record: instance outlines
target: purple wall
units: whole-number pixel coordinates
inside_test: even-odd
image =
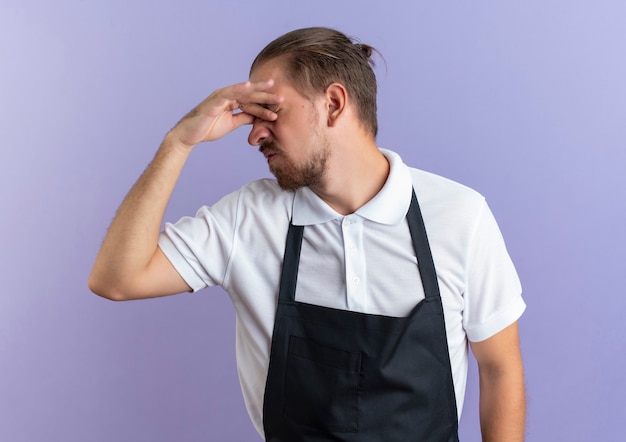
[[[334,26],[375,46],[386,56],[387,68],[380,62],[380,145],[398,150],[408,163],[466,183],[486,195],[502,229],[524,285],[528,309],[521,322],[527,376],[529,441],[616,441],[626,411],[624,311],[626,148],[626,57],[626,4],[622,1],[528,1],[518,4],[463,2],[361,2],[315,1],[224,2],[191,0],[145,2],[58,0],[1,0],[0,9],[0,135],[3,155],[0,164],[0,440],[15,442],[56,441],[60,442],[258,440],[245,412],[235,372],[233,309],[221,289],[164,299],[117,304],[97,298],[86,289],[87,276],[103,235],[121,199],[151,158],[163,135],[181,116],[215,88],[246,79],[250,61],[267,41],[293,28],[312,25]],[[199,147],[185,170],[166,215],[171,221],[268,172],[260,155],[246,144],[243,130],[216,144]],[[476,410],[476,372],[472,371],[461,428],[462,441],[480,441]]]

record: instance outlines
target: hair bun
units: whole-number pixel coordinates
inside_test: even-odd
[[[368,59],[370,58],[373,52],[373,48],[370,46],[366,44],[360,43],[356,43],[355,45],[357,49],[363,53]]]

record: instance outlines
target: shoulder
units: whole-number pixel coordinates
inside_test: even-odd
[[[486,203],[484,196],[477,191],[465,185],[433,173],[414,168],[409,168],[413,185],[424,217],[435,217],[456,218],[460,222],[466,222],[479,216],[481,212],[485,209]]]
[[[454,199],[473,201],[479,201],[484,199],[483,195],[477,191],[465,185],[448,178],[426,171],[417,168],[409,167],[412,180],[416,193],[422,193],[426,196],[433,195],[439,198]]]
[[[209,207],[212,209],[218,209],[227,206],[237,206],[244,209],[251,210],[260,209],[273,210],[279,207],[289,206],[293,198],[293,194],[282,190],[274,179],[265,178],[257,180],[249,183],[237,190],[231,193],[226,195],[214,204]]]
[[[252,182],[225,196],[215,204],[201,209],[216,217],[225,217],[232,220],[235,228],[250,224],[263,223],[265,224],[284,221],[288,224],[292,211],[294,194],[281,189],[274,179],[261,179]]]
[[[480,193],[469,187],[445,177],[413,167],[408,166],[396,152],[386,149],[380,148],[381,152],[386,156],[390,163],[391,167],[390,179],[393,179],[403,187],[411,184],[415,192],[421,206],[439,205],[441,206],[454,204],[455,206],[459,204],[473,206],[480,205],[484,202],[484,197]]]
[[[275,179],[269,178],[262,178],[250,182],[241,187],[239,191],[252,191],[250,192],[259,191],[264,191],[274,193],[278,193],[282,192]]]

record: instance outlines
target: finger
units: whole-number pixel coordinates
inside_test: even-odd
[[[227,99],[237,100],[238,98],[265,91],[274,85],[274,80],[265,80],[263,81],[255,82],[247,81],[228,86],[218,91],[221,96]]]
[[[283,97],[277,94],[264,91],[273,85],[273,80],[267,81],[257,82],[253,83],[249,81],[225,87],[216,91],[208,97],[195,109],[196,113],[200,113],[215,116],[224,110],[233,111],[239,108],[241,104],[245,104],[257,103],[273,105],[282,103]],[[257,108],[254,115],[260,117],[259,112]],[[274,118],[270,115],[265,116],[269,118]]]
[[[223,109],[236,110],[238,106],[237,98],[245,96],[251,92],[253,85],[249,80],[245,82],[239,83],[216,90],[202,101],[194,110],[196,114],[201,110],[210,109],[219,109],[218,113]],[[257,84],[256,87],[260,87]]]
[[[268,108],[256,103],[243,103],[238,106],[243,112],[248,114],[254,117],[262,119],[268,121],[273,121],[277,119],[277,113]]]
[[[232,121],[233,126],[233,130],[240,127],[244,125],[253,124],[255,119],[255,117],[245,112],[241,112],[239,113],[233,114]]]
[[[238,98],[239,103],[253,103],[261,105],[268,105],[273,106],[281,103],[285,100],[283,96],[275,93],[265,92],[256,92],[252,93],[246,94]]]
[[[251,82],[249,81],[230,86],[221,90],[221,94],[224,98],[237,101],[239,103],[279,104],[284,100],[282,95],[267,91],[275,84],[273,79],[256,82]]]

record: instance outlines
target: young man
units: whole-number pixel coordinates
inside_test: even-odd
[[[293,30],[270,43],[254,60],[249,81],[217,90],[180,121],[165,138],[154,159],[123,202],[109,230],[88,282],[94,293],[115,300],[155,297],[220,285],[232,296],[237,316],[237,360],[245,402],[255,427],[269,441],[455,441],[465,387],[469,342],[479,365],[481,426],[485,440],[514,442],[523,440],[525,405],[517,320],[525,308],[518,279],[495,222],[482,196],[470,189],[440,177],[406,166],[397,154],[377,148],[376,81],[370,63],[372,47],[354,43],[340,32],[324,28]],[[197,143],[217,140],[242,125],[253,125],[248,140],[263,153],[276,180],[257,180],[238,191],[159,232],[164,210],[184,163]]]

